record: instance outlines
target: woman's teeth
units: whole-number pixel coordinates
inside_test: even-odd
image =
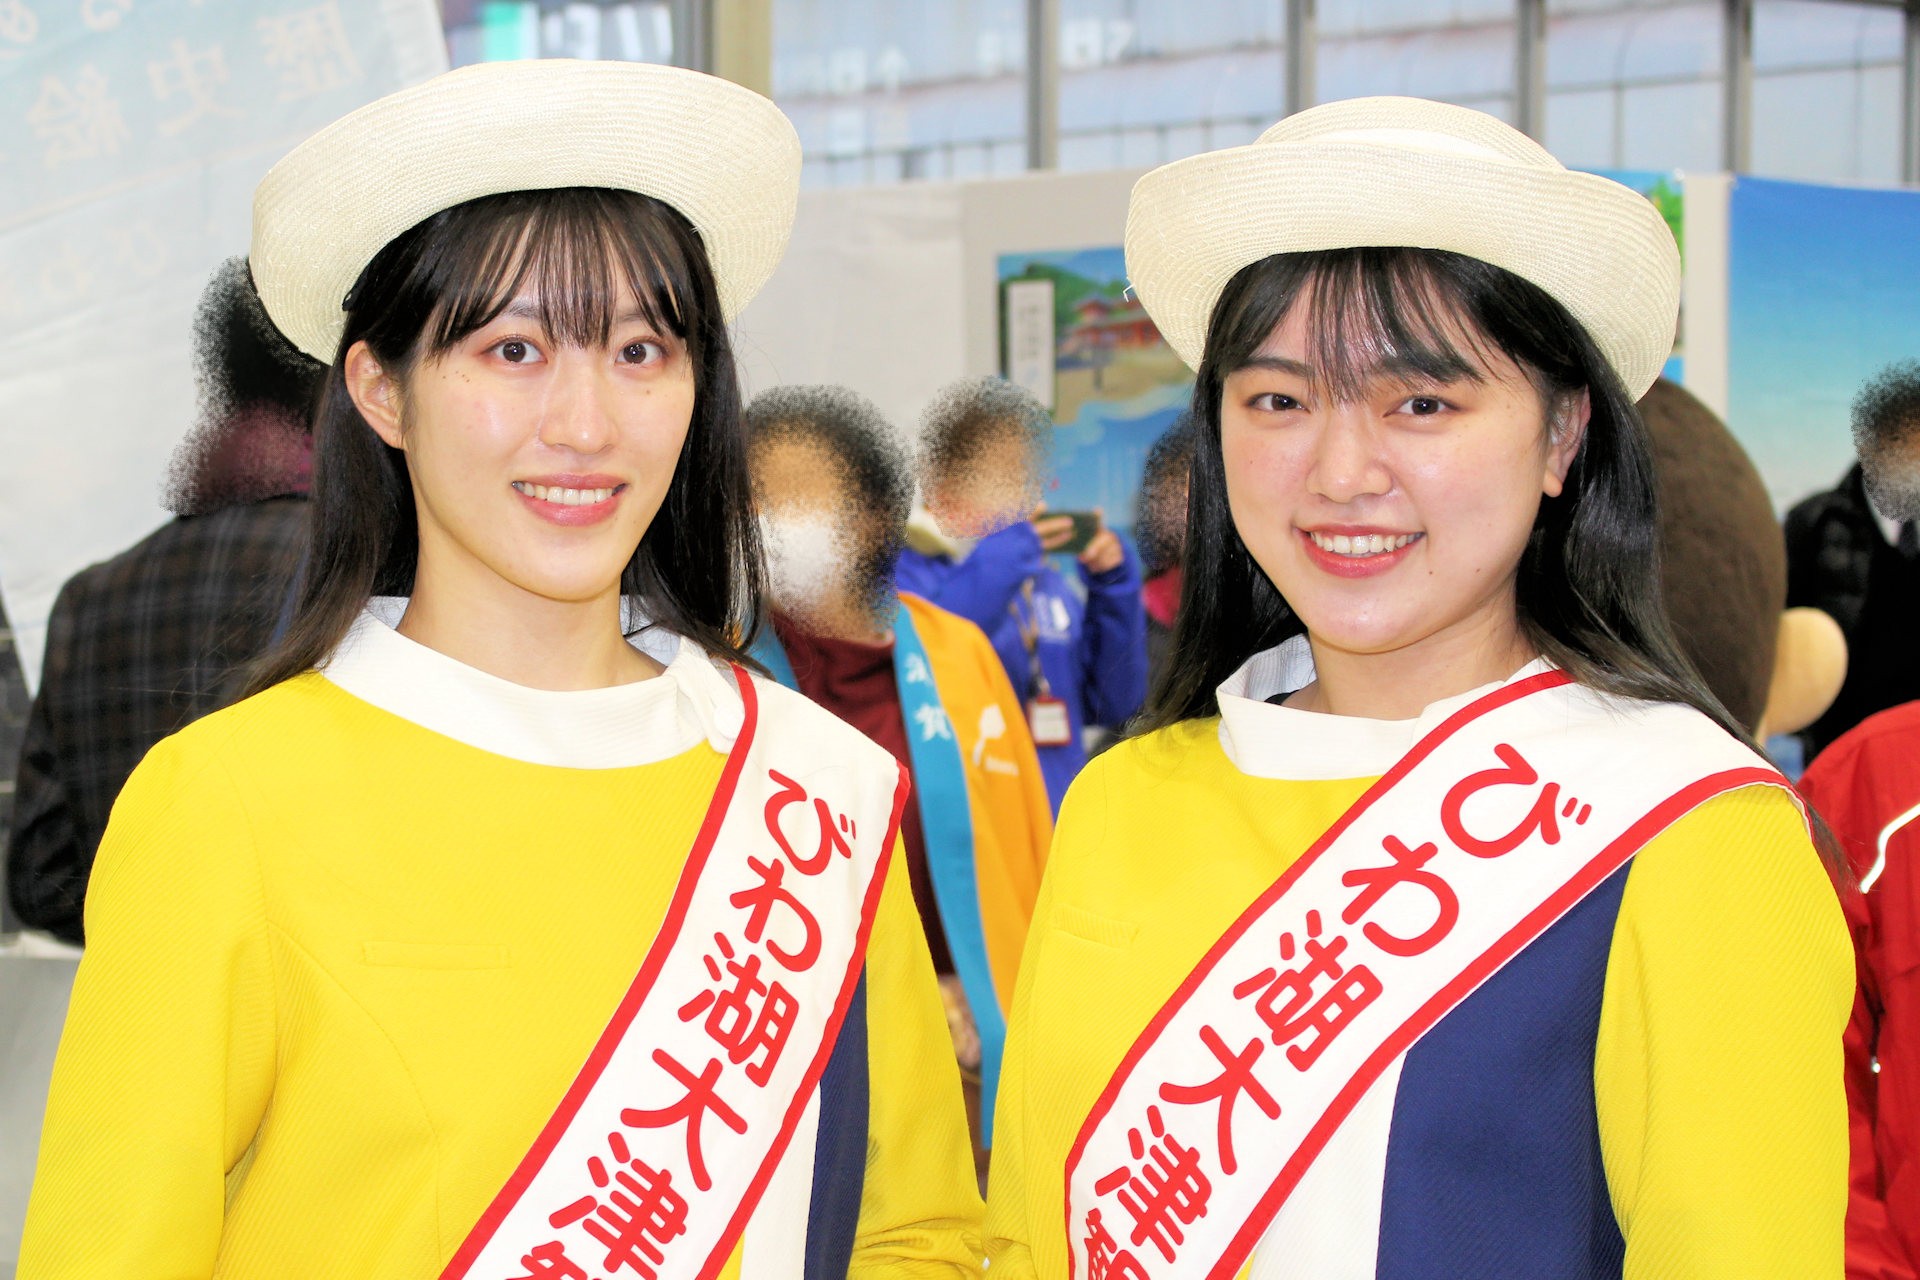
[[[513,482],[513,487],[519,492],[538,500],[563,505],[590,505],[608,500],[616,490],[609,488],[583,489],[553,487],[523,482]]]
[[[1329,535],[1309,530],[1309,536],[1317,547],[1337,555],[1356,557],[1381,554],[1402,548],[1421,536],[1417,533],[1397,535]]]

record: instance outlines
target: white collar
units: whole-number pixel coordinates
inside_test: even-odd
[[[658,627],[642,630],[631,643],[667,666],[663,677],[600,689],[555,692],[528,688],[478,670],[405,637],[395,630],[408,602],[402,597],[373,598],[320,670],[328,680],[351,695],[421,727],[484,751],[533,764],[582,769],[626,768],[672,758],[706,739],[717,750],[727,752],[740,730],[745,712],[734,682],[698,646]]]
[[[1882,534],[1888,545],[1897,547],[1899,535],[1903,522],[1899,520],[1890,518],[1882,514],[1869,503],[1869,507]]]
[[[1424,735],[1452,713],[1498,686],[1553,668],[1545,659],[1536,659],[1507,678],[1428,705],[1414,719],[1390,721],[1304,711],[1265,702],[1267,697],[1300,689],[1316,677],[1308,639],[1303,634],[1255,655],[1217,688],[1221,714],[1220,741],[1231,762],[1242,772],[1257,777],[1315,780],[1376,777],[1385,773]]]

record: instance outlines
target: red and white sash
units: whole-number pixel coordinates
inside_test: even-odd
[[[1752,784],[1787,786],[1779,774],[1695,710],[1602,698],[1551,671],[1505,685],[1456,713],[1421,740],[1232,925],[1140,1035],[1084,1122],[1064,1170],[1071,1274],[1084,1280],[1208,1277],[1223,1280],[1236,1275],[1303,1174],[1372,1083],[1450,1010],[1676,819],[1716,794]]]
[[[657,1277],[661,1280],[708,1280],[724,1266],[775,1170],[817,1085],[856,987],[907,791],[906,773],[874,769],[875,747],[825,716],[762,717],[754,683],[736,668],[745,719],[657,936],[628,991],[553,1117],[446,1268],[441,1280],[520,1280],[527,1277]],[[850,736],[847,751],[834,751],[827,740],[836,727]]]

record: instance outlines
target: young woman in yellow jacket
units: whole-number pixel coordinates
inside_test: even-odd
[[[1680,656],[1660,608],[1649,451],[1634,406],[1671,351],[1679,291],[1679,253],[1659,213],[1629,189],[1563,168],[1528,138],[1477,111],[1408,99],[1365,99],[1322,106],[1280,122],[1254,144],[1168,164],[1135,186],[1125,239],[1129,274],[1144,307],[1198,374],[1183,603],[1170,664],[1136,737],[1092,763],[1063,805],[1012,1013],[988,1206],[989,1274],[1000,1280],[1253,1276],[1254,1280],[1782,1280],[1841,1276],[1847,1165],[1841,1046],[1853,968],[1839,905],[1796,801]]]
[[[761,584],[736,375],[725,327],[777,264],[792,219],[800,155],[791,127],[766,99],[704,75],[632,63],[538,62],[469,67],[371,105],[306,141],[268,175],[257,194],[251,269],[269,314],[298,346],[332,366],[318,414],[312,542],[290,627],[247,698],[156,747],[120,796],[87,902],[88,940],[54,1077],[20,1265],[28,1280],[170,1277],[375,1278],[967,1276],[978,1272],[978,1210],[957,1072],[925,945],[895,850],[905,780],[887,754],[818,708],[739,665]]]

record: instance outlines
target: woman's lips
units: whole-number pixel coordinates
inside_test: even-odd
[[[1406,559],[1413,548],[1423,540],[1424,534],[1382,530],[1342,529],[1297,530],[1310,562],[1336,576],[1352,579],[1371,577],[1388,572]]]
[[[527,507],[538,517],[550,523],[568,527],[588,526],[612,517],[627,487],[612,477],[597,476],[556,476],[513,482],[513,489]]]

